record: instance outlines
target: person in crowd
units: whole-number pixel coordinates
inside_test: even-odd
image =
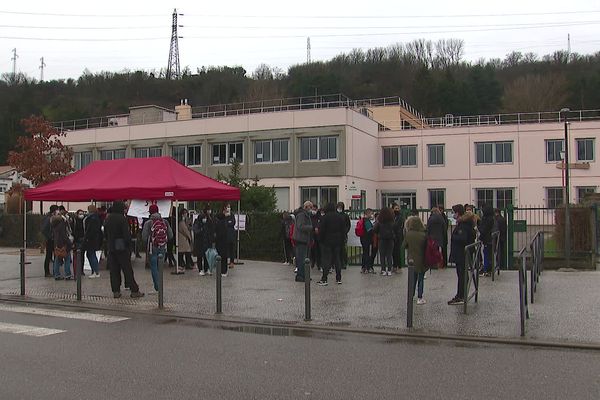
[[[361,273],[374,273],[372,261],[373,245],[373,236],[374,234],[373,229],[374,217],[372,209],[367,208],[364,215],[357,223],[356,233],[360,238],[362,250],[361,269]]]
[[[193,269],[193,261],[191,253],[192,249],[192,236],[188,224],[188,209],[183,208],[179,211],[178,220],[178,224],[177,228],[178,232],[178,269],[177,273],[184,273],[184,270],[189,270]]]
[[[140,228],[138,218],[133,216],[128,216],[128,222],[132,239],[131,249],[132,253],[135,253],[135,258],[141,258],[140,252],[139,250],[141,242],[139,239],[140,233]]]
[[[217,214],[216,218],[215,229],[215,235],[216,249],[218,253],[221,258],[221,263],[220,270],[222,278],[228,276],[228,260],[230,248],[229,241],[229,224],[226,215],[222,212]]]
[[[206,251],[214,245],[215,241],[215,223],[210,212],[210,207],[207,203],[202,213],[200,213],[194,222],[192,229],[194,234],[194,252],[197,258],[197,266],[199,271],[199,275],[203,276],[207,274],[212,275],[212,269],[206,257]]]
[[[413,218],[408,222],[407,229],[402,245],[402,247],[407,249],[407,257],[409,265],[413,265],[415,278],[414,280],[417,291],[417,304],[420,305],[426,304],[426,300],[423,298],[425,274],[428,268],[425,263],[425,249],[427,240],[424,226],[420,218]],[[413,297],[415,289],[413,286]]]
[[[234,265],[235,256],[236,252],[235,247],[237,239],[236,224],[236,220],[231,210],[231,204],[225,204],[223,211],[225,218],[227,229],[227,252],[229,261],[228,268],[234,268],[235,264]]]
[[[447,266],[448,258],[448,229],[450,226],[450,222],[447,215],[445,211],[445,208],[443,204],[439,204],[438,207],[439,211],[445,222],[446,227],[446,231],[443,233],[441,248],[442,246],[443,263],[442,267],[444,268]]]
[[[96,206],[91,203],[88,207],[88,215],[83,219],[84,235],[83,247],[90,265],[91,271],[89,278],[100,278],[99,269],[99,261],[97,257],[97,253],[102,247],[103,236],[102,229],[102,224],[100,220]]]
[[[310,218],[312,225],[313,229],[313,233],[309,245],[309,250],[310,254],[309,256],[311,263],[311,269],[316,266],[319,272],[321,271],[322,263],[322,259],[320,239],[319,232],[319,225],[321,217],[321,210],[319,210],[317,205],[313,203],[313,207],[310,211]]]
[[[70,267],[72,258],[71,257],[71,253],[73,246],[73,238],[65,209],[61,205],[62,209],[59,207],[50,221],[53,235],[54,249],[54,259],[53,270],[55,280],[71,280],[72,276]],[[64,277],[60,273],[60,267],[61,263],[64,264]]]
[[[107,208],[103,205],[103,206],[98,207],[98,214],[100,219],[103,224],[108,214]]]
[[[54,257],[54,245],[53,234],[51,224],[51,219],[56,213],[58,209],[58,205],[51,205],[48,213],[44,217],[41,224],[41,232],[44,238],[45,242],[45,250],[44,269],[45,277],[53,277],[54,275],[50,271],[50,264],[53,263]]]
[[[324,209],[325,215],[320,219],[319,231],[322,255],[322,279],[316,283],[319,285],[324,286],[328,285],[328,275],[331,267],[335,268],[336,278],[336,283],[341,285],[341,247],[344,245],[347,232],[345,220],[342,213],[338,212],[335,205],[329,202]]]
[[[495,226],[494,230],[499,232],[499,239],[497,251],[497,263],[499,269],[505,266],[505,260],[506,255],[505,250],[507,227],[506,219],[503,217],[500,209],[496,208],[494,211],[495,215]]]
[[[144,293],[140,291],[135,279],[131,263],[129,245],[130,247],[131,239],[127,218],[124,214],[125,210],[125,203],[118,201],[113,204],[111,211],[104,222],[104,234],[106,239],[108,252],[108,258],[107,262],[109,267],[112,293],[114,298],[121,298],[120,288],[121,284],[121,270],[125,277],[125,282],[129,284],[132,298],[139,298],[144,296]]]
[[[479,271],[480,275],[490,276],[490,272],[492,263],[492,233],[494,229],[495,220],[494,219],[494,212],[492,207],[486,204],[482,208],[482,217],[479,226],[480,239],[483,244],[483,269]]]
[[[158,266],[159,258],[166,256],[168,243],[174,236],[173,231],[167,219],[164,219],[159,212],[159,207],[155,204],[149,205],[149,214],[150,218],[144,223],[142,230],[142,240],[146,245],[146,251],[150,258],[150,266],[153,283],[153,290],[149,294],[156,294],[158,291]]]
[[[408,221],[412,218],[419,218],[419,214],[417,209],[415,208],[413,208],[410,212],[408,218],[405,220],[403,228],[403,233],[404,235],[407,231]]]
[[[427,237],[433,239],[440,250],[440,253],[443,254],[442,248],[443,248],[444,239],[447,235],[447,224],[438,207],[433,207],[427,222]]]
[[[293,260],[293,248],[291,240],[291,228],[294,222],[294,221],[290,214],[286,211],[282,213],[281,227],[280,232],[282,239],[284,254],[284,265],[291,265]]]
[[[392,257],[393,259],[393,263],[392,272],[396,272],[400,271],[403,264],[401,247],[403,240],[403,236],[404,218],[401,211],[400,206],[396,203],[392,203],[392,208],[394,215],[394,244]]]
[[[305,201],[302,207],[295,211],[295,222],[293,234],[293,239],[296,247],[296,273],[295,282],[305,282],[304,265],[305,258],[309,256],[308,247],[313,237],[314,229],[310,216],[313,209],[313,204],[309,201]]]
[[[176,265],[176,261],[174,256],[175,250],[175,235],[169,239],[167,245],[165,258],[168,263],[170,269]],[[172,228],[174,225],[174,218],[176,215],[176,211],[175,207],[172,207],[170,216],[164,218],[169,224]]]
[[[341,268],[346,269],[348,264],[347,243],[348,239],[348,235],[351,228],[351,221],[349,215],[345,211],[345,206],[343,202],[338,202],[336,207],[336,211],[342,216],[344,223],[345,234],[344,235],[344,242],[340,250]]]
[[[392,276],[393,256],[393,249],[395,236],[394,235],[394,214],[392,208],[385,207],[381,209],[373,228],[373,232],[377,235],[381,266],[381,275],[388,276]]]
[[[373,230],[372,238],[371,253],[371,257],[370,264],[372,268],[372,273],[375,273],[374,268],[376,258],[379,251],[379,235],[374,231]],[[371,222],[374,228],[375,223],[377,220],[379,216],[379,212],[375,212],[372,217]]]
[[[75,276],[77,276],[78,270],[81,270],[83,276],[84,276],[82,263],[84,262],[85,250],[83,245],[84,243],[84,226],[83,222],[85,217],[85,212],[79,208],[75,214],[75,218],[73,222],[73,235],[74,239],[73,258],[75,261],[73,265],[73,271]],[[79,259],[77,257],[77,250],[81,250]]]
[[[457,293],[447,304],[454,305],[464,304],[464,278],[465,256],[464,251],[466,246],[474,242],[476,237],[474,215],[470,212],[465,212],[464,205],[458,204],[452,207],[457,222],[456,226],[452,232],[451,239],[451,246],[450,261],[454,263],[456,267],[457,279]]]

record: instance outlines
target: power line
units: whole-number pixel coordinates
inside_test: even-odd
[[[64,26],[43,26],[21,25],[0,25],[0,28],[23,29],[39,29],[62,30],[125,30],[148,29],[155,29],[164,28],[164,26],[141,26],[137,27],[133,26],[121,26],[107,27],[105,26],[101,27],[79,26],[74,27]]]
[[[57,13],[33,12],[12,11],[0,10],[0,14],[19,15],[42,16],[70,17],[79,17],[108,18],[126,18],[149,17],[164,17],[164,14],[131,14],[127,15],[123,14],[79,14]]]

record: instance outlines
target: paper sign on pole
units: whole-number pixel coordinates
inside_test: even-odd
[[[358,220],[351,220],[351,228],[349,232],[348,233],[348,243],[347,241],[348,246],[352,246],[361,247],[360,238],[361,237],[356,236],[355,231],[356,226],[358,222]]]
[[[127,215],[140,218],[149,218],[149,212],[148,212],[150,204],[156,204],[159,209],[159,213],[165,218],[169,217],[170,213],[171,205],[171,200],[154,200],[150,201],[144,200],[131,200],[131,201]]]
[[[241,231],[245,231],[246,219],[246,215],[242,214],[235,214],[236,223],[235,228],[237,231],[238,229],[238,222],[239,224],[239,230]]]

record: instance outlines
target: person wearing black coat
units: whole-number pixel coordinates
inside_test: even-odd
[[[103,235],[101,228],[102,224],[95,205],[88,205],[88,214],[83,221],[84,231],[83,249],[84,249],[92,271],[90,278],[97,278],[100,276],[99,271],[99,263],[96,252],[102,248]]]
[[[502,215],[500,209],[494,209],[495,217],[495,226],[494,230],[499,232],[498,253],[497,257],[498,267],[501,268],[505,266],[506,258],[505,247],[507,231],[507,226],[506,219]]]
[[[344,219],[342,215],[336,211],[336,207],[333,203],[329,203],[324,209],[325,215],[321,217],[319,225],[319,233],[322,256],[322,268],[323,272],[321,280],[317,284],[322,286],[326,286],[330,267],[334,267],[336,272],[336,283],[341,285],[341,261],[340,256],[341,252],[341,248],[344,244],[345,238],[347,233]]]
[[[463,205],[458,204],[452,207],[457,223],[451,235],[451,248],[450,261],[455,263],[457,276],[457,294],[447,304],[454,305],[464,304],[464,283],[465,251],[465,247],[475,241],[476,235],[475,230],[476,224],[474,216],[471,212],[465,212]]]
[[[392,271],[397,271],[401,268],[403,263],[402,256],[402,245],[404,237],[404,227],[405,221],[403,216],[399,205],[395,203],[392,204],[392,209],[394,213],[394,242],[393,251],[392,255],[393,263]]]
[[[484,245],[483,270],[479,272],[482,275],[489,275],[490,273],[492,254],[492,233],[494,229],[495,222],[494,217],[494,212],[492,207],[488,205],[484,205],[482,208],[483,215],[479,224],[480,239]]]
[[[85,214],[83,210],[79,209],[75,214],[75,218],[73,222],[73,227],[74,247],[73,249],[74,253],[73,257],[75,261],[73,267],[73,271],[76,277],[79,270],[82,272],[82,276],[86,274],[83,273],[83,265],[85,252],[84,245],[84,222]],[[77,257],[77,249],[81,250],[79,259]]]
[[[214,245],[215,241],[215,222],[209,212],[209,208],[205,208],[204,213],[199,214],[193,224],[194,242],[194,252],[197,257],[197,265],[200,275],[206,275],[210,270],[207,258],[206,257],[206,251]]]
[[[284,265],[292,265],[294,256],[293,253],[294,252],[292,243],[291,238],[292,227],[294,223],[293,215],[287,212],[283,212],[282,216],[280,233],[282,238],[283,243],[284,255]]]
[[[218,253],[221,258],[221,273],[223,277],[226,277],[228,272],[228,266],[227,259],[229,256],[229,251],[228,226],[228,222],[224,213],[220,213],[216,215],[215,230],[215,235],[216,249]]]
[[[227,203],[223,209],[224,218],[226,222],[227,232],[227,252],[229,260],[229,268],[234,268],[235,250],[235,244],[237,240],[236,223],[235,217],[231,211],[231,205]]]
[[[373,229],[375,234],[378,235],[379,241],[379,249],[381,264],[381,274],[387,276],[392,276],[393,256],[393,250],[395,237],[394,230],[394,214],[391,208],[385,207],[381,209]]]
[[[338,202],[336,210],[342,217],[344,221],[345,233],[344,242],[340,250],[340,257],[341,261],[342,269],[346,269],[348,264],[347,245],[348,238],[348,234],[351,228],[351,221],[349,215],[345,211],[345,206],[343,202]]]

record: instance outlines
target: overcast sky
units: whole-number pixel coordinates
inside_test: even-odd
[[[397,0],[343,1],[231,1],[125,1],[105,0],[100,2],[23,0],[19,2],[3,1],[0,5],[0,73],[12,72],[12,49],[17,48],[17,70],[39,79],[40,58],[44,57],[45,65],[44,76],[45,80],[80,76],[86,68],[93,72],[143,69],[148,70],[166,67],[171,35],[171,16],[174,7],[184,15],[179,17],[179,45],[181,66],[191,66],[193,72],[200,66],[241,65],[250,73],[262,62],[283,69],[306,60],[306,38],[311,37],[312,60],[327,60],[337,54],[356,48],[364,49],[422,38],[430,39],[459,38],[465,41],[465,59],[504,57],[509,51],[534,52],[541,55],[567,48],[567,36],[570,32],[572,51],[586,54],[600,51],[600,3],[596,0],[546,1],[532,0],[476,1],[401,1]]]

